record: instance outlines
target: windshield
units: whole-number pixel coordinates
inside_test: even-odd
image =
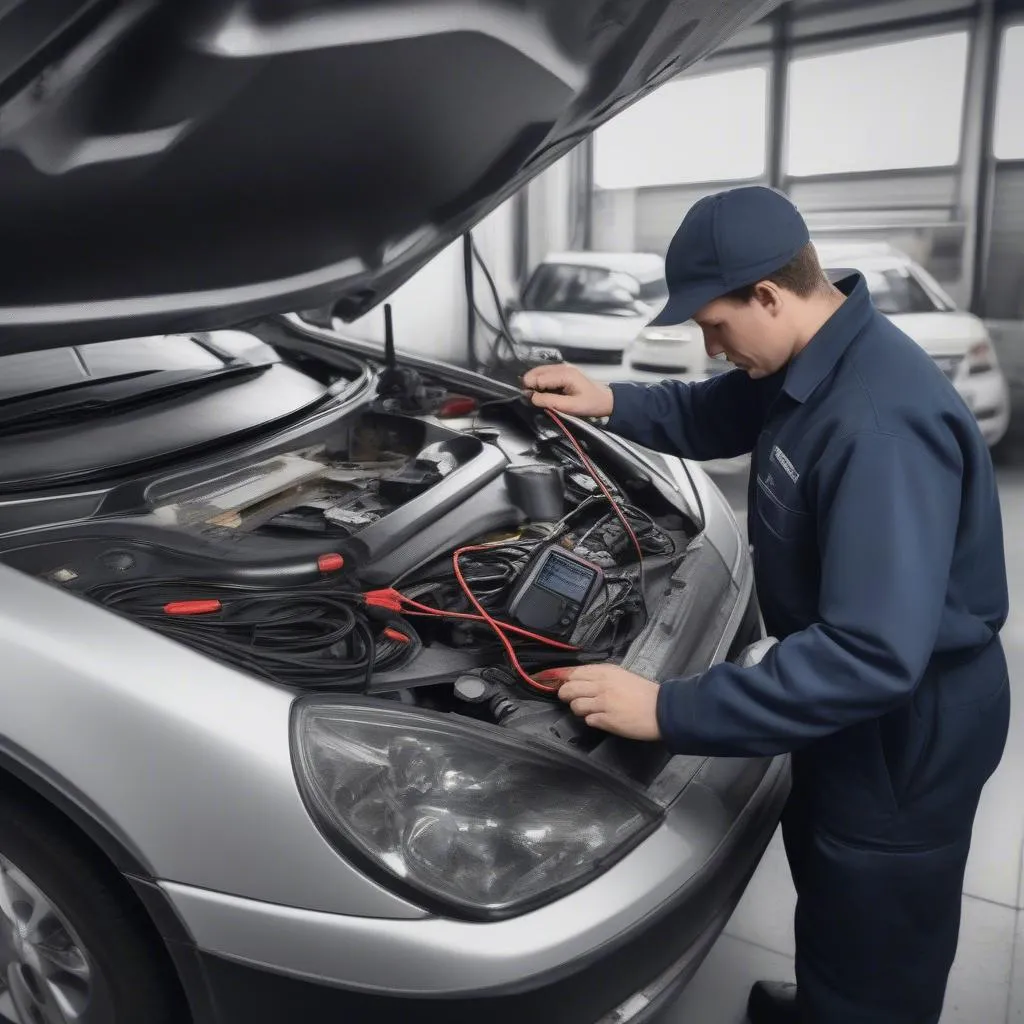
[[[946,311],[946,307],[938,302],[923,286],[906,265],[878,268],[866,268],[862,269],[870,295],[875,305],[884,315],[895,315],[938,312]]]
[[[548,312],[628,316],[645,316],[662,305],[668,298],[667,287],[663,277],[641,280],[631,274],[606,268],[560,264],[545,264],[538,268],[524,293],[523,304],[524,309]]]

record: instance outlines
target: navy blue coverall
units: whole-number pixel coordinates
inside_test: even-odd
[[[802,1019],[818,1024],[929,1024],[938,1020],[959,931],[961,892],[973,821],[982,788],[1002,756],[1010,717],[1007,669],[998,633],[1009,613],[1001,521],[992,460],[971,412],[929,356],[873,307],[863,278],[856,274],[838,283],[848,298],[802,352],[777,374],[755,381],[738,369],[701,383],[615,384],[609,430],[650,448],[701,461],[753,452],[748,520],[758,594],[768,632],[781,639],[757,667],[719,664],[698,677],[662,681],[657,718],[667,745],[674,751],[719,756],[758,756],[792,752],[793,788],[781,824],[798,897],[796,974]]]

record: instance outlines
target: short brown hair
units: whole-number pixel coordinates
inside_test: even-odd
[[[821,266],[813,243],[808,243],[793,259],[777,271],[761,279],[769,281],[784,289],[794,293],[801,298],[807,298],[828,287],[829,281]],[[727,294],[725,298],[742,303],[748,302],[754,297],[756,283],[735,290]]]

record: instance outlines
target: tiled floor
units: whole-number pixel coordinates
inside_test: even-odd
[[[1024,698],[1015,701],[1009,742],[1000,768],[987,787],[978,813],[965,885],[959,949],[949,983],[942,1024],[1024,1024],[1024,801],[1021,797],[1021,781],[1024,777]],[[750,984],[760,978],[792,979],[794,946],[792,920],[795,897],[780,836],[776,836],[723,935],[679,1001],[660,1018],[658,1024],[741,1024],[745,1019],[744,1009]],[[1024,470],[1001,471],[1001,490],[1011,595],[1011,618],[1002,634],[1014,680],[1024,680]],[[745,510],[745,476],[721,476],[716,479],[739,512]]]

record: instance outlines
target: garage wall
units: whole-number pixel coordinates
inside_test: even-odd
[[[467,319],[462,238],[447,247],[391,297],[396,337],[396,348],[429,355],[445,361],[464,365],[467,359]],[[574,151],[546,170],[527,186],[528,214],[526,248],[531,267],[546,253],[570,247],[574,226],[572,204],[574,175],[578,174],[579,151]],[[472,229],[475,242],[492,275],[503,303],[517,296],[519,289],[515,263],[516,199],[508,200]],[[383,307],[379,307],[363,318],[344,327],[355,336],[383,342],[384,332]],[[474,266],[474,291],[479,310],[494,323],[498,319],[486,277]],[[488,328],[478,324],[477,337],[478,354],[483,355],[491,339]]]
[[[990,246],[986,272],[986,315],[995,319],[1024,318],[1024,161],[1002,163],[996,168],[993,195]]]
[[[971,281],[965,261],[966,223],[959,218],[956,176],[948,172],[922,172],[896,175],[848,176],[793,180],[782,186],[804,214],[815,237],[834,239],[850,238],[888,241],[900,247],[924,264],[958,301],[966,301]],[[730,183],[631,190],[600,190],[595,193],[593,247],[602,251],[665,251],[675,229],[690,207],[701,197],[732,185]],[[765,180],[744,183],[768,184]]]
[[[462,238],[445,249],[395,293],[390,300],[393,309],[396,349],[429,355],[446,362],[465,363],[467,354],[466,305]],[[511,201],[502,205],[474,229],[473,234],[477,246],[491,271],[503,299],[507,299],[516,293],[513,263],[513,211]],[[382,305],[364,317],[345,326],[344,330],[359,337],[384,342],[384,316]],[[475,276],[475,290],[478,304],[487,317],[493,317],[493,304],[484,276],[477,270]]]
[[[573,222],[572,213],[576,197],[574,184],[580,155],[577,150],[560,159],[527,186],[528,219],[527,230],[527,269],[530,270],[549,253],[566,250],[572,246]]]
[[[760,66],[769,68],[769,117],[764,178],[648,187],[645,181],[597,183],[593,203],[593,249],[664,251],[679,221],[700,196],[741,184],[774,184],[792,196],[818,237],[884,240],[905,249],[932,272],[960,305],[971,305],[975,281],[978,181],[981,169],[981,126],[989,70],[995,57],[982,21],[984,9],[972,0],[789,0],[773,23],[761,23],[754,32],[687,74],[711,75]],[[728,117],[716,133],[666,132],[664,146],[681,155],[693,143],[729,152]],[[853,99],[840,79],[852,59],[863,98]],[[805,167],[820,135],[832,166]],[[848,106],[857,111],[854,128],[843,145],[847,122],[834,113]],[[855,169],[863,152],[873,152],[878,168]],[[887,96],[901,97],[887,121]],[[1008,232],[1004,246],[1011,251],[1021,240]],[[1002,175],[1004,192],[1014,186],[1016,177]],[[926,160],[941,166],[907,167]],[[723,75],[721,89],[733,88]],[[681,111],[678,121],[694,120]],[[681,182],[690,168],[681,165]]]
[[[786,189],[807,220],[814,237],[834,239],[852,238],[886,241],[902,249],[925,266],[948,289],[955,301],[968,302],[971,284],[969,268],[964,258],[968,230],[959,205],[957,174],[943,170],[829,177],[818,179],[796,179],[787,183]]]
[[[705,195],[727,186],[686,187],[645,190],[637,197],[636,230],[637,244],[642,249],[663,253],[681,220],[692,206]]]

